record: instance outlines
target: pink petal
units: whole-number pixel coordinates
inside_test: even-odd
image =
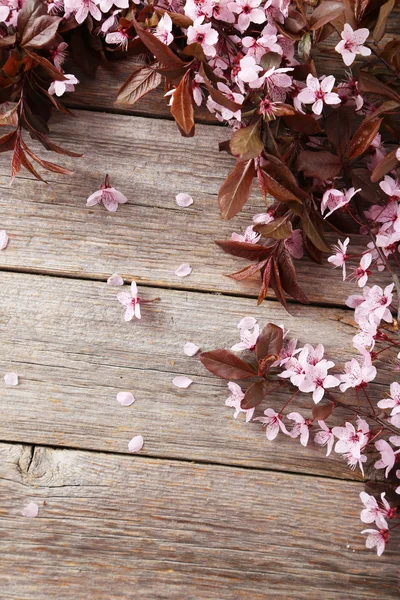
[[[183,263],[185,264],[181,264],[175,272],[175,276],[176,275],[179,277],[184,277],[188,276],[192,272],[192,268],[191,267],[188,263]]]
[[[102,194],[102,190],[98,190],[92,194],[87,198],[86,206],[90,207],[98,204],[101,200]]]
[[[130,453],[135,453],[139,452],[142,448],[144,443],[143,437],[140,435],[133,437],[128,444],[128,449]]]
[[[30,502],[23,508],[21,512],[22,516],[27,517],[35,518],[38,515],[39,509],[38,505],[34,502]]]
[[[115,287],[124,285],[124,281],[122,277],[117,273],[112,274],[107,280],[107,284],[111,286],[115,286]]]
[[[193,198],[189,195],[185,193],[179,193],[176,197],[176,202],[178,206],[183,207],[187,207],[193,204]]]
[[[7,247],[9,240],[7,233],[5,230],[1,230],[0,233],[0,250],[4,250]]]
[[[135,402],[135,398],[131,392],[119,392],[116,398],[119,403],[123,406],[129,406]]]
[[[176,387],[181,388],[186,388],[190,386],[193,382],[191,379],[185,376],[177,376],[173,379],[173,383]]]
[[[194,356],[199,350],[200,349],[199,346],[195,345],[194,343],[188,342],[184,344],[184,354],[186,354],[188,356]]]
[[[9,372],[11,373],[7,373],[4,377],[5,384],[9,386],[14,386],[18,385],[18,375],[14,372]]]

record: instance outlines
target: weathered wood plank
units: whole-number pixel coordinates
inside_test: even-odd
[[[318,478],[186,463],[37,447],[10,446],[0,445],[0,520],[2,531],[0,598],[10,600],[68,600],[73,598],[108,600],[136,597],[156,599],[190,598],[227,600],[272,598],[330,600],[377,598],[384,600],[398,598],[399,586],[397,574],[398,554],[395,550],[397,539],[380,559],[365,549],[359,518],[359,494],[363,485]],[[37,519],[25,519],[19,513],[28,501],[38,502],[40,509]]]
[[[303,450],[298,441],[282,436],[274,442],[268,442],[260,424],[234,421],[232,410],[223,406],[228,394],[226,383],[208,373],[196,357],[190,358],[184,355],[183,346],[186,341],[197,343],[204,351],[219,347],[230,348],[238,339],[237,322],[245,315],[255,315],[263,326],[269,321],[281,323],[303,342],[324,342],[327,354],[340,364],[354,355],[350,345],[354,331],[344,310],[293,306],[293,316],[287,315],[277,302],[269,302],[257,310],[250,299],[147,288],[140,288],[140,296],[149,299],[160,295],[160,302],[143,307],[143,320],[127,324],[122,320],[123,309],[116,299],[117,290],[102,283],[9,273],[0,273],[1,330],[0,373],[15,371],[20,375],[20,384],[13,388],[2,385],[0,397],[0,440],[34,443],[128,453],[128,441],[139,433],[147,440],[143,451],[146,455],[241,465],[350,478],[361,478],[357,472],[351,472],[337,454],[325,460],[325,450],[312,445]],[[392,377],[391,368],[383,358],[379,370],[379,379],[370,396],[376,400],[382,398]],[[292,392],[286,390],[275,393],[257,410],[259,415],[268,405],[279,411]],[[131,391],[138,400],[130,408],[122,407],[115,401],[118,391]],[[187,390],[181,390],[173,386],[172,379],[180,373],[189,376],[194,382]],[[310,395],[301,395],[293,406],[301,407],[302,414],[309,415],[313,403]],[[341,414],[337,416],[340,423],[345,417]]]
[[[214,243],[215,238],[228,239],[233,231],[243,231],[255,213],[265,211],[265,206],[255,187],[252,199],[238,217],[227,223],[220,219],[216,196],[219,188],[234,164],[234,158],[218,151],[218,142],[227,138],[222,127],[199,126],[194,139],[181,138],[173,122],[110,114],[106,115],[81,111],[77,120],[62,118],[54,127],[56,142],[86,153],[82,159],[61,157],[61,162],[76,172],[73,178],[48,173],[49,186],[23,178],[17,179],[10,190],[8,183],[10,170],[9,155],[0,155],[1,227],[8,230],[11,241],[6,251],[0,254],[0,267],[100,279],[106,279],[115,269],[125,276],[151,284],[257,296],[260,287],[259,278],[244,282],[236,282],[225,275],[241,269],[247,262],[225,255]],[[316,265],[305,259],[297,262],[299,280],[311,301],[319,303],[343,304],[348,295],[354,292],[354,285],[342,282],[339,271],[332,273],[330,264]],[[130,198],[115,214],[108,213],[103,207],[85,208],[86,198],[99,187],[107,171],[113,184]],[[177,208],[174,197],[181,192],[190,193],[196,202],[188,209]],[[190,262],[194,273],[182,280],[173,273],[182,262]],[[336,233],[331,239],[337,241]]]

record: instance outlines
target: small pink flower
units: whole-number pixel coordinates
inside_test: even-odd
[[[290,437],[295,438],[300,437],[300,444],[306,447],[309,439],[309,430],[311,426],[311,422],[303,417],[300,413],[296,412],[292,412],[287,415],[288,420],[292,420],[296,423],[289,433]]]
[[[384,176],[384,180],[379,183],[380,188],[384,191],[385,194],[392,198],[400,198],[400,181],[394,179],[388,175]]]
[[[166,11],[163,16],[160,20],[156,28],[154,35],[164,43],[164,44],[169,45],[173,42],[174,38],[172,31],[173,24],[171,18]]]
[[[64,0],[65,16],[68,17],[73,14],[78,24],[82,24],[88,16],[90,14],[94,19],[98,21],[102,19],[102,14],[98,6],[99,2],[98,0]]]
[[[358,283],[359,287],[364,287],[368,280],[368,278],[371,273],[368,269],[370,267],[372,260],[372,254],[368,252],[361,257],[360,263],[358,267],[354,270],[354,276]]]
[[[51,58],[55,66],[58,70],[61,70],[61,68],[66,59],[67,53],[68,44],[64,42],[61,42],[51,53]]]
[[[91,207],[102,203],[107,210],[111,212],[115,212],[118,208],[119,204],[126,203],[128,200],[122,193],[115,188],[109,185],[109,178],[107,174],[104,181],[105,182],[101,185],[100,189],[89,196],[86,202],[86,207]]]
[[[242,33],[248,28],[251,22],[259,24],[265,22],[266,18],[265,12],[260,6],[263,0],[236,0],[228,5],[232,12],[239,14],[237,26],[238,30]]]
[[[141,320],[140,299],[138,296],[137,286],[135,281],[132,281],[131,286],[131,292],[120,292],[117,296],[117,300],[126,308],[125,312],[124,319],[127,322],[131,321],[134,317]]]
[[[352,423],[346,422],[345,427],[333,427],[332,432],[338,439],[335,446],[335,452],[342,454],[350,453],[354,458],[359,459],[361,455],[361,451],[368,441],[369,437],[369,427],[365,420],[358,418],[357,423],[357,431]]]
[[[105,40],[107,44],[114,45],[118,46],[122,51],[127,51],[129,43],[129,36],[127,32],[122,29],[118,29],[120,30],[108,32],[106,35]]]
[[[341,381],[340,390],[341,392],[345,392],[349,388],[356,388],[365,387],[365,385],[375,379],[377,373],[376,369],[372,364],[370,353],[360,346],[357,346],[357,350],[363,355],[364,359],[362,364],[354,358],[352,360],[345,363],[345,372],[339,376]]]
[[[187,29],[187,40],[188,44],[197,43],[201,45],[206,56],[210,57],[214,57],[216,54],[215,44],[217,43],[219,35],[217,31],[212,28],[212,24],[210,23],[203,24],[204,16],[200,16],[194,20],[194,24]]]
[[[392,382],[390,386],[390,399],[384,399],[378,402],[378,407],[383,409],[392,408],[391,415],[394,415],[400,413],[400,384],[396,382]]]
[[[387,529],[383,528],[379,530],[371,529],[366,529],[361,532],[363,534],[368,534],[366,541],[366,547],[369,549],[376,547],[378,556],[381,556],[384,551],[389,538],[389,532]]]
[[[377,527],[386,529],[388,527],[386,518],[392,518],[395,511],[390,506],[388,502],[385,498],[385,493],[381,493],[381,507],[375,498],[365,492],[360,492],[360,497],[365,507],[362,511],[360,517],[362,522],[369,524],[375,522]]]
[[[259,224],[267,224],[274,220],[274,218],[271,214],[267,212],[268,213],[261,213],[254,215],[252,220],[256,223]]]
[[[256,64],[254,57],[247,55],[240,60],[240,69],[236,77],[241,81],[245,83],[251,83],[259,80],[259,72],[263,71],[262,67]]]
[[[337,93],[331,91],[335,83],[335,78],[332,76],[325,77],[320,81],[315,77],[309,74],[306,81],[307,87],[300,91],[298,95],[298,100],[304,104],[312,104],[312,111],[317,115],[321,115],[324,103],[331,105],[339,104],[341,101]]]
[[[344,28],[341,34],[342,40],[336,45],[335,50],[342,55],[343,60],[346,66],[350,66],[354,61],[357,54],[364,56],[369,56],[371,53],[371,49],[363,45],[369,35],[369,30],[365,28],[358,29],[353,31],[352,27],[347,23],[345,23]]]
[[[336,189],[332,188],[326,191],[323,196],[321,206],[321,211],[322,215],[328,208],[329,212],[323,216],[325,218],[329,217],[332,213],[342,207],[347,205],[355,194],[361,190],[359,189],[357,190],[353,187],[348,190],[341,191]]]
[[[253,317],[243,317],[245,318],[241,319],[237,325],[238,330],[247,329],[253,329],[258,321]]]
[[[129,7],[129,0],[100,0],[99,5],[100,3],[100,8],[103,13],[108,13],[111,9],[114,5],[115,6],[121,9],[124,9]]]
[[[129,441],[128,445],[128,449],[130,453],[135,453],[139,452],[142,448],[144,443],[143,437],[140,435],[134,437]]]
[[[259,336],[259,325],[255,324],[252,332],[247,329],[240,329],[240,337],[241,341],[233,346],[232,346],[231,350],[237,352],[247,350],[254,350],[257,340]]]
[[[274,440],[277,436],[280,429],[284,434],[290,435],[286,428],[279,415],[279,413],[277,413],[271,408],[267,408],[264,412],[265,417],[258,417],[253,420],[258,421],[266,425],[266,436],[268,440]]]
[[[34,518],[38,516],[39,508],[36,502],[30,502],[23,508],[21,512],[22,516],[30,518]]]
[[[242,411],[245,415],[245,419],[247,423],[252,419],[255,409],[256,408],[246,409],[241,409],[241,402],[245,395],[239,385],[233,382],[229,382],[227,387],[231,390],[231,394],[225,402],[226,406],[235,408],[234,418],[236,419]]]
[[[334,366],[334,362],[323,359],[315,365],[308,365],[305,371],[305,378],[299,385],[299,390],[305,393],[313,392],[313,400],[316,404],[320,402],[324,395],[326,389],[338,386],[340,384],[340,380],[336,377],[328,374],[328,369]]]
[[[332,434],[332,429],[327,426],[323,420],[319,420],[318,423],[321,428],[321,431],[317,432],[314,438],[315,443],[322,446],[327,446],[327,452],[326,456],[329,456],[332,450],[335,440],[333,432]]]
[[[346,278],[346,262],[349,257],[347,254],[347,248],[351,238],[347,238],[343,243],[338,239],[338,245],[332,247],[335,252],[335,254],[326,259],[335,266],[334,267],[343,267],[343,282]]]
[[[50,85],[48,91],[50,95],[55,95],[59,97],[63,95],[66,92],[73,92],[75,89],[75,85],[79,84],[79,80],[75,76],[71,74],[63,74],[67,79],[60,81],[61,80],[53,81]]]
[[[381,458],[375,462],[374,467],[378,469],[386,468],[385,473],[386,478],[393,467],[396,461],[396,454],[400,453],[400,449],[395,452],[386,440],[380,439],[375,442],[375,446],[377,450],[381,453]]]
[[[175,377],[172,382],[176,387],[180,388],[185,389],[190,386],[193,382],[191,379],[186,376],[181,375]]]
[[[261,238],[261,234],[256,233],[253,228],[253,226],[248,226],[245,231],[244,234],[240,234],[233,232],[231,236],[232,240],[241,242],[250,243],[256,244],[260,239]]]

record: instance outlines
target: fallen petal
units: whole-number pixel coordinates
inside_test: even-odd
[[[179,277],[184,277],[188,276],[192,272],[192,268],[191,267],[188,263],[183,263],[185,264],[180,265],[176,271],[175,270],[175,275],[177,275]]]
[[[23,508],[21,512],[22,516],[27,517],[33,518],[37,517],[39,510],[39,509],[38,505],[34,502],[30,502]]]
[[[200,349],[199,346],[195,345],[194,343],[188,342],[184,344],[184,354],[186,354],[188,356],[194,356],[199,350]]]
[[[123,406],[129,406],[135,402],[135,398],[132,393],[128,392],[119,392],[116,397],[118,402]]]
[[[9,240],[7,233],[5,230],[1,230],[0,233],[0,250],[4,250],[7,247]]]
[[[185,376],[177,376],[173,379],[173,383],[176,387],[181,388],[186,388],[190,386],[193,382],[191,379]]]
[[[245,317],[237,324],[238,329],[242,330],[243,329],[250,329],[254,328],[257,322],[257,320],[253,317]]]
[[[9,386],[14,386],[18,385],[18,376],[16,373],[12,372],[8,373],[4,376],[4,378],[5,384]]]
[[[115,287],[124,285],[124,281],[122,277],[117,273],[115,273],[109,277],[107,281],[107,284],[111,286],[115,286]]]
[[[143,437],[140,435],[133,437],[128,444],[128,449],[130,453],[135,453],[139,452],[142,448],[144,443]]]
[[[194,202],[192,197],[185,193],[179,193],[176,197],[176,202],[178,206],[182,207],[186,207],[190,206]]]

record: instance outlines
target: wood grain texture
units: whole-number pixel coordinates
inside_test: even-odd
[[[1,444],[0,449],[0,520],[2,535],[0,598],[7,600],[76,600],[112,600],[129,598],[223,600],[282,598],[289,600],[395,599],[399,596],[398,555],[389,548],[382,558],[365,549],[359,512],[361,484],[324,479],[216,466],[187,464],[176,461],[146,459],[139,456],[126,457],[87,452]],[[21,508],[31,500],[39,504],[39,515],[35,520],[20,516]]]
[[[221,220],[217,203],[217,193],[223,181],[234,165],[234,158],[218,151],[218,142],[227,138],[227,132],[221,127],[199,126],[196,138],[181,138],[174,124],[168,121],[81,111],[76,120],[64,117],[54,124],[54,142],[84,152],[84,158],[60,157],[60,162],[76,172],[72,177],[47,174],[50,186],[22,177],[18,178],[10,189],[8,183],[10,168],[8,154],[0,154],[0,226],[9,232],[10,246],[0,255],[0,267],[105,280],[114,271],[147,284],[232,293],[256,297],[260,288],[259,277],[243,282],[237,282],[225,275],[243,268],[248,262],[227,255],[215,246],[214,239],[229,239],[233,231],[243,231],[256,213],[266,210],[255,183],[252,199],[238,217],[228,222]],[[327,263],[318,266],[304,259],[296,262],[300,282],[310,300],[317,303],[341,304],[357,289],[354,284],[342,281],[340,272]],[[106,172],[110,175],[112,184],[126,194],[129,201],[114,214],[107,212],[101,205],[90,209],[85,206],[86,198],[100,186]],[[184,191],[194,197],[194,204],[185,210],[175,204],[175,195]],[[183,280],[173,273],[182,262],[189,262],[193,268],[192,274]],[[387,281],[386,273],[376,277],[375,282]],[[355,235],[354,252],[361,248]],[[337,233],[330,237],[332,242],[337,242]],[[50,156],[44,150],[42,156]]]
[[[210,374],[196,357],[189,358],[182,353],[185,342],[190,340],[206,350],[220,347],[229,348],[238,341],[237,322],[245,315],[255,315],[262,326],[268,322],[283,323],[301,342],[324,343],[327,356],[336,359],[338,366],[355,354],[350,346],[354,330],[345,310],[294,306],[293,316],[287,316],[278,303],[270,301],[257,311],[251,300],[190,292],[140,288],[140,295],[146,299],[161,297],[158,303],[143,306],[143,320],[129,323],[123,322],[123,309],[116,299],[117,289],[102,283],[9,273],[1,273],[0,278],[1,329],[0,374],[15,370],[21,378],[18,387],[6,387],[1,377],[0,411],[0,440],[34,443],[127,453],[129,440],[140,433],[146,440],[145,455],[166,457],[360,479],[361,475],[350,470],[337,454],[325,459],[325,450],[312,444],[304,450],[297,441],[282,435],[274,442],[268,442],[261,424],[233,420],[233,410],[223,405],[229,393],[225,382]],[[393,377],[391,366],[382,354],[377,382],[371,388],[371,396],[375,402],[384,396]],[[293,392],[288,389],[274,392],[257,411],[258,416],[269,405],[278,411]],[[289,410],[296,408],[309,417],[313,403],[310,394],[298,396]],[[132,391],[137,401],[130,407],[121,407],[115,399],[119,391]],[[193,384],[185,390],[174,387],[171,380],[181,373],[193,379]],[[346,415],[336,413],[331,425],[341,423]]]

